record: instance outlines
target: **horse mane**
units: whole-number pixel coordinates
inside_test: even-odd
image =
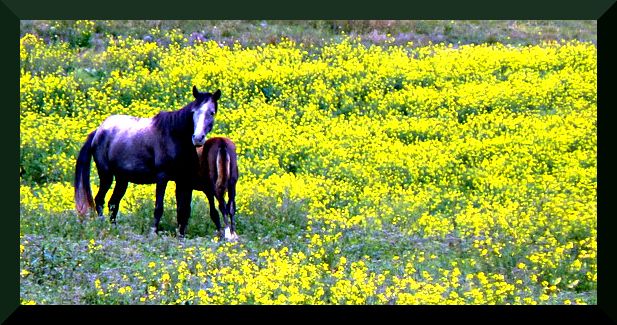
[[[164,111],[160,112],[153,117],[153,126],[163,132],[167,131],[171,133],[175,133],[187,131],[193,133],[192,126],[191,126],[193,122],[191,109],[194,103],[190,103],[181,109],[174,111]]]

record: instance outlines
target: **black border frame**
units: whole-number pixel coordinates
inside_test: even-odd
[[[598,323],[617,323],[617,310],[613,293],[614,283],[611,277],[615,273],[607,249],[614,246],[611,234],[614,224],[606,206],[611,185],[607,178],[613,174],[607,166],[614,166],[607,155],[609,142],[604,140],[610,127],[613,99],[610,95],[611,77],[616,75],[614,60],[617,56],[610,45],[614,39],[609,32],[617,15],[616,0],[602,0],[590,2],[579,0],[522,0],[507,2],[488,0],[459,1],[451,0],[416,3],[390,0],[365,3],[347,0],[335,2],[320,0],[301,2],[278,0],[255,1],[247,0],[235,0],[234,4],[201,2],[190,0],[177,0],[172,3],[163,1],[129,1],[109,0],[97,2],[78,0],[40,1],[0,0],[0,25],[10,50],[0,52],[5,64],[1,78],[4,87],[0,87],[0,94],[6,100],[0,138],[7,147],[16,149],[16,159],[0,160],[1,185],[0,206],[6,207],[0,238],[2,256],[6,266],[1,268],[0,320],[12,323],[57,319],[66,323],[101,322],[134,319],[144,321],[227,321],[231,319],[254,322],[258,320],[294,320],[300,316],[307,321],[338,321],[355,320],[378,321],[396,319],[411,322],[420,320],[453,322],[468,320],[476,322],[521,321],[536,323],[566,321]],[[460,308],[447,308],[443,306],[364,306],[360,307],[344,306],[270,306],[263,308],[252,306],[231,307],[227,306],[182,307],[174,306],[19,306],[19,257],[17,248],[19,223],[18,197],[13,184],[19,184],[15,163],[18,163],[19,117],[15,78],[19,76],[19,63],[17,59],[20,19],[76,19],[84,19],[302,19],[550,19],[589,19],[598,20],[598,136],[598,161],[598,177],[598,203],[599,278],[603,285],[598,289],[598,306],[467,306]]]

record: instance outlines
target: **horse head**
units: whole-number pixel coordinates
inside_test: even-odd
[[[193,146],[202,147],[206,140],[206,134],[212,130],[214,122],[214,117],[217,111],[217,102],[221,95],[221,91],[217,90],[213,93],[199,91],[196,86],[193,86],[193,95],[195,99],[191,111],[193,113],[194,131],[192,137]]]

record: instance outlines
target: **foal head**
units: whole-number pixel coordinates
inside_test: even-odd
[[[213,93],[203,92],[199,92],[197,88],[193,85],[193,96],[196,98],[191,109],[193,114],[194,130],[192,137],[193,144],[197,147],[201,147],[206,141],[206,134],[212,130],[214,121],[214,116],[217,111],[217,102],[221,95],[220,90],[217,90]]]

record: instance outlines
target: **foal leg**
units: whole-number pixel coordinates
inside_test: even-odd
[[[185,184],[183,183],[179,184],[176,181],[176,190],[177,212],[177,220],[179,227],[179,232],[180,238],[184,238],[190,215],[191,210],[192,188],[192,183]]]
[[[98,173],[99,174],[100,184],[99,189],[95,198],[95,203],[96,209],[98,216],[102,219],[104,218],[103,213],[103,209],[105,201],[105,197],[107,192],[110,188],[112,184],[113,180],[113,175],[110,173],[102,172],[100,169]]]
[[[235,183],[231,183],[228,189],[228,194],[227,211],[230,217],[231,221],[231,235],[234,240],[239,238],[238,237],[236,233],[235,217],[236,205],[235,200],[236,190]]]
[[[230,240],[234,239],[233,238],[232,233],[233,233],[230,229],[230,224],[228,218],[229,213],[228,212],[225,202],[224,198],[225,192],[224,190],[218,190],[215,194],[215,196],[219,204],[219,209],[223,215],[223,220],[225,224],[225,239]]]
[[[217,210],[216,209],[214,202],[214,197],[213,193],[209,193],[209,191],[204,191],[207,197],[209,203],[210,213],[211,220],[213,221],[216,227],[218,236],[222,239],[223,234],[221,228],[221,226],[219,214]]]
[[[108,205],[110,212],[110,220],[112,224],[116,224],[116,218],[119,208],[119,204],[127,189],[128,185],[128,181],[116,177],[116,183],[111,197],[109,201]]]
[[[159,229],[159,225],[162,215],[164,211],[164,197],[168,181],[163,179],[156,183],[156,199],[155,204],[154,215],[153,232],[158,234]]]

